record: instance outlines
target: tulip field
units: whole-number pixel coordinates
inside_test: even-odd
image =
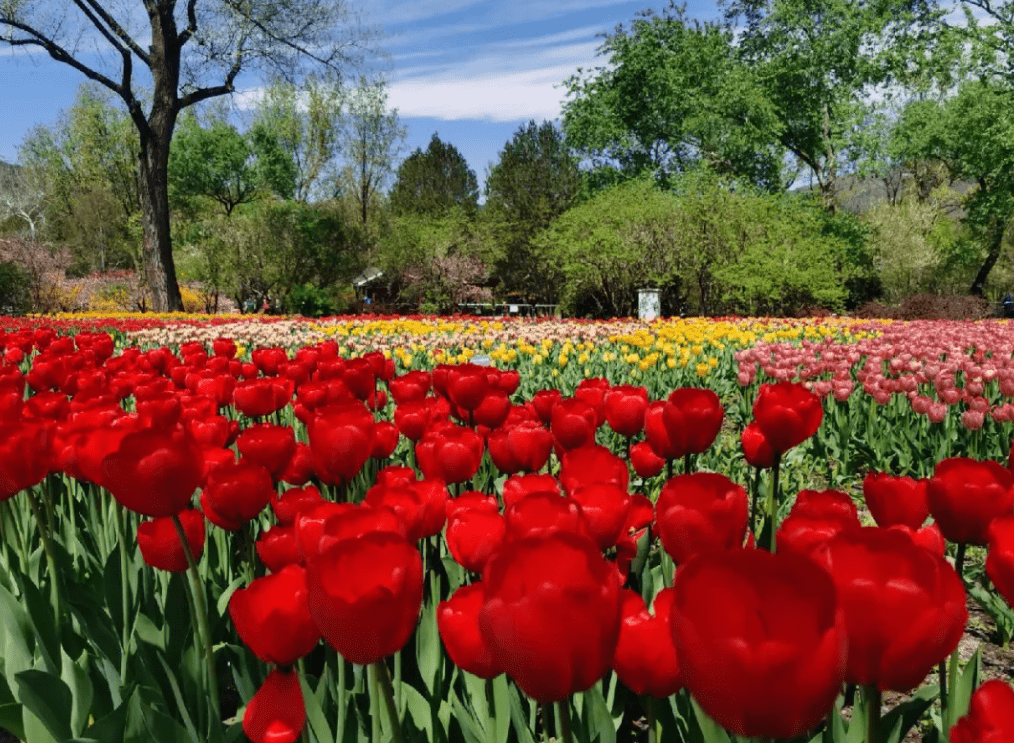
[[[75,316],[0,319],[0,727],[26,743],[541,743],[725,743],[759,741],[1007,743],[1014,740],[1014,669],[985,678],[981,648],[967,648],[970,607],[990,620],[990,646],[1005,647],[1014,633],[1014,326],[995,320],[978,322],[736,318],[598,322],[472,318]]]

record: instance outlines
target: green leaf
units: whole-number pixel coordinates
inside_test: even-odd
[[[510,716],[513,727],[518,737],[518,743],[534,743],[533,732],[529,727],[529,723],[527,715],[521,695],[515,684],[509,684],[510,702]]]
[[[458,697],[456,693],[452,690],[451,695],[451,702],[454,718],[459,723],[466,743],[487,743],[483,727],[478,722],[471,711],[467,710]],[[527,720],[524,725],[527,726]]]
[[[35,633],[28,615],[20,604],[6,588],[0,587],[0,608],[5,620],[0,626],[5,641],[4,670],[9,682],[14,682],[15,673],[32,668],[34,661]]]
[[[691,702],[695,711],[698,723],[701,729],[705,743],[732,743],[728,733],[706,714],[699,706],[695,700],[691,697]]]
[[[437,605],[439,598],[439,576],[434,571],[431,575],[431,589],[429,602],[424,606],[418,629],[415,634],[416,642],[416,655],[419,671],[427,690],[431,696],[437,695],[435,687],[443,655],[436,617]]]
[[[979,684],[981,668],[981,647],[979,647],[965,665],[960,674],[954,688],[949,695],[949,705],[948,716],[951,721],[956,721],[967,714],[972,694]]]
[[[245,576],[239,576],[230,583],[219,597],[216,604],[217,610],[219,616],[224,616],[231,598],[233,594],[246,580]]]
[[[597,684],[583,693],[584,704],[586,712],[590,741],[592,743],[597,740],[601,743],[616,743],[616,733],[618,726],[622,721],[622,714],[618,720],[613,718],[610,712],[602,693],[601,684]]]
[[[510,728],[509,721],[510,702],[509,697],[509,685],[506,674],[502,673],[492,680],[493,706],[497,727],[497,734],[496,743],[507,743],[508,733]]]
[[[123,741],[126,721],[127,705],[122,703],[116,710],[97,721],[86,729],[80,737],[66,742],[69,743],[106,743],[110,741]]]
[[[899,732],[898,740],[904,738],[910,729],[915,725],[938,698],[939,690],[936,685],[928,685],[918,689],[899,705],[883,716],[880,729],[882,740],[888,740],[895,730]]]
[[[335,743],[334,734],[315,695],[309,687],[305,679],[301,677],[300,681],[306,709],[307,724],[318,743]]]
[[[94,690],[88,673],[89,657],[87,653],[83,653],[75,662],[67,655],[63,653],[61,677],[71,691],[72,699],[71,727],[73,735],[80,735],[87,724],[90,716]]]
[[[16,674],[19,699],[28,711],[34,714],[52,736],[59,741],[72,737],[71,720],[73,701],[70,689],[58,676],[44,671],[31,669]]]
[[[141,641],[165,651],[165,637],[163,631],[157,627],[153,621],[144,612],[138,612],[135,617],[134,622],[134,633]]]
[[[127,702],[127,710],[124,735],[123,739],[124,743],[189,743],[186,731],[177,721],[142,701],[139,688]]]
[[[35,633],[40,642],[39,647],[42,652],[47,671],[58,675],[61,665],[60,644],[52,604],[31,581],[22,577],[19,581],[19,585],[26,608]]]

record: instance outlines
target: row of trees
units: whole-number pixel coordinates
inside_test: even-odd
[[[930,0],[727,0],[718,23],[692,22],[681,5],[642,14],[604,38],[604,65],[568,78],[561,127],[531,122],[517,131],[487,172],[485,203],[480,207],[476,176],[455,148],[437,137],[393,168],[405,133],[378,82],[347,88],[336,75],[304,76],[300,85],[279,78],[261,95],[243,132],[207,101],[231,91],[233,68],[249,64],[249,38],[219,38],[234,54],[224,87],[194,88],[181,97],[158,88],[160,58],[145,55],[157,83],[149,116],[139,118],[129,83],[129,61],[140,53],[97,0],[74,3],[122,54],[126,80],[96,79],[55,127],[40,128],[24,143],[20,178],[44,197],[45,208],[9,205],[4,213],[26,230],[72,246],[79,272],[131,265],[144,270],[156,309],[171,305],[176,270],[244,303],[269,296],[295,310],[343,309],[352,276],[367,265],[380,267],[392,295],[436,309],[495,296],[562,304],[578,314],[628,314],[642,285],[660,286],[669,312],[789,312],[813,304],[840,310],[885,294],[889,299],[916,291],[989,293],[1010,278],[1008,229],[1014,210],[1009,70],[1005,61],[1014,40],[1014,3],[963,0],[966,22],[949,26],[946,8]],[[348,59],[320,49],[283,23],[299,4],[320,33],[349,29],[310,0],[287,4],[285,14],[257,16],[258,4],[206,3],[206,8],[259,39],[261,59],[308,60],[332,72]],[[152,159],[164,145],[145,139],[144,127],[170,112],[172,147],[165,146],[165,210],[170,230],[163,236]],[[210,29],[201,13],[157,18],[161,2],[151,0],[152,27],[186,27],[169,46],[181,55],[195,29]],[[9,43],[35,43],[65,62],[53,40],[0,7],[0,22],[26,35]],[[992,18],[980,26],[973,11]]]

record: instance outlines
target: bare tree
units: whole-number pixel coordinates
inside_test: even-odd
[[[140,4],[120,0],[0,0],[0,37],[11,46],[36,46],[117,94],[124,104],[139,134],[139,177],[143,218],[145,274],[155,311],[183,309],[171,248],[167,177],[169,151],[176,120],[183,109],[209,99],[233,93],[239,73],[261,68],[289,81],[299,79],[313,66],[338,72],[361,61],[373,34],[360,28],[346,0],[143,0]],[[135,65],[146,67],[151,79],[150,107],[146,110],[134,74]]]
[[[20,167],[0,162],[0,224],[12,218],[24,223],[27,228],[27,235],[30,240],[36,241],[44,224],[47,192],[44,174],[40,170]]]

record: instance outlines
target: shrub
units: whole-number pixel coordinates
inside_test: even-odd
[[[24,315],[32,309],[31,278],[28,270],[12,262],[0,263],[0,314],[11,316]]]
[[[286,313],[297,314],[307,317],[322,317],[336,314],[335,301],[323,290],[308,283],[295,286],[290,290],[283,303],[283,308]]]

